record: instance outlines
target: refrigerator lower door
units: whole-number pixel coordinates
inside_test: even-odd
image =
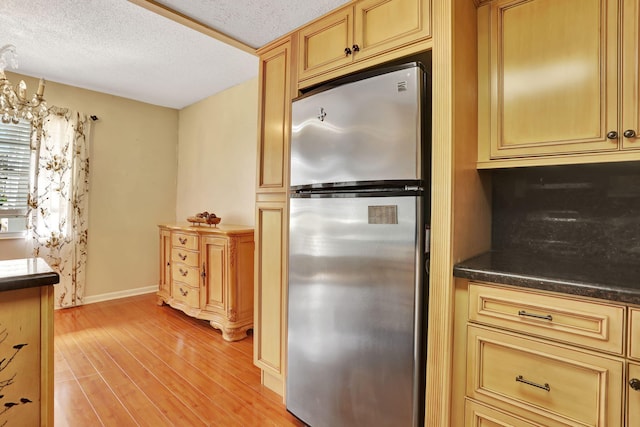
[[[421,290],[422,270],[421,231],[421,197],[361,197],[353,198],[290,199],[290,235],[288,327],[287,409],[312,427],[361,426],[416,426],[422,423],[422,366]]]

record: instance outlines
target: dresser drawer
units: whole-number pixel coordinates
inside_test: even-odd
[[[611,357],[599,356],[585,350],[572,349],[563,345],[550,343],[505,332],[500,332],[478,326],[468,326],[467,396],[512,413],[526,413],[526,419],[538,422],[545,426],[564,425],[613,426],[622,425],[622,408],[624,360]]]
[[[200,272],[198,268],[194,267],[190,267],[180,263],[173,263],[171,267],[172,271],[172,278],[174,282],[180,282],[189,286],[195,287],[199,287],[200,281]]]
[[[199,288],[190,287],[182,283],[174,283],[172,290],[172,295],[175,300],[193,308],[200,308],[200,292]]]
[[[619,355],[623,355],[625,307],[552,295],[545,295],[525,290],[518,290],[475,283],[469,283],[469,305],[468,316],[470,321],[512,330],[523,333],[565,342]]]
[[[199,263],[198,262],[199,253],[179,248],[174,247],[171,251],[171,258],[173,263],[181,263],[187,266],[194,267],[198,267]]]
[[[628,353],[629,358],[640,360],[640,308],[629,308],[629,318]]]
[[[175,248],[180,248],[194,250],[198,250],[198,236],[193,234],[179,233],[172,233],[172,246]]]

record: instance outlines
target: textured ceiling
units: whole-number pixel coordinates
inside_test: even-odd
[[[182,108],[256,76],[258,71],[258,60],[256,56],[228,45],[125,0],[1,0],[0,5],[0,45],[13,44],[17,47],[19,68],[8,70],[61,83],[173,108]],[[164,0],[159,3],[253,47],[259,47],[348,1],[344,0],[315,0],[311,2],[295,0]]]

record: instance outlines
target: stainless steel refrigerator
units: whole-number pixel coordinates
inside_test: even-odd
[[[292,108],[291,172],[289,235],[288,339],[286,398],[287,410],[312,427],[389,426],[418,426],[423,424],[426,333],[426,306],[428,287],[428,243],[430,208],[430,76],[418,62],[368,72],[337,81],[294,100]]]

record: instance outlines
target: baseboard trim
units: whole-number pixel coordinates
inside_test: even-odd
[[[144,287],[131,289],[126,290],[90,296],[85,296],[83,299],[83,305],[94,303],[118,299],[133,296],[151,293],[155,292],[159,289],[157,285],[153,285]]]

